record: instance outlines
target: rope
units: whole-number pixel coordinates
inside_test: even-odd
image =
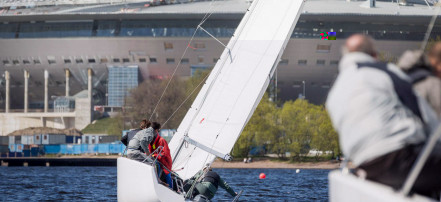
[[[202,83],[204,83],[210,74],[207,74],[204,78],[193,90],[186,98],[178,107],[169,117],[164,123],[163,125],[165,126],[167,123],[174,115],[186,102],[189,99]]]
[[[440,7],[441,9],[440,5],[437,5],[437,11],[435,15],[433,15],[428,27],[427,31],[426,32],[425,37],[422,44],[420,49],[422,50],[420,51],[424,51],[424,50],[426,46],[431,33],[437,17],[438,16],[440,12]]]
[[[222,69],[225,64],[227,59],[226,59],[222,61],[222,63],[217,71],[218,72],[212,72],[213,76],[214,77],[212,82],[209,85],[207,91],[203,97],[199,105],[200,107],[204,103],[207,97],[210,92],[215,80],[217,80],[218,77],[221,72]],[[189,128],[191,127],[197,115],[197,113],[196,113],[193,118],[190,122],[190,124],[188,127],[186,132],[184,133],[187,133]],[[235,31],[240,34],[238,35],[242,34],[241,31],[243,30],[244,26],[241,26]],[[247,21],[248,23],[249,17],[250,16],[245,15],[246,19],[244,19],[246,24]],[[235,47],[236,43],[237,42],[233,42],[231,46],[231,47]],[[211,147],[212,150],[212,148],[217,139],[217,136]],[[187,159],[185,165],[188,164],[189,159]],[[251,8],[250,9],[249,8],[247,12],[250,12]],[[208,154],[207,157],[205,161],[206,162],[208,158]],[[240,92],[243,92],[243,88],[242,91]],[[239,36],[236,37],[239,38]],[[231,53],[230,56],[231,58]],[[257,1],[259,0],[255,0]],[[200,108],[199,106],[198,108]],[[178,152],[177,150],[176,152]],[[237,100],[236,101],[237,103]],[[230,113],[231,115],[231,112]]]
[[[150,122],[158,106],[165,94],[165,93],[169,86],[177,71],[177,70],[181,64],[181,62],[189,48],[188,44],[184,51],[173,72],[172,75],[167,83],[167,84],[160,97],[149,119]],[[200,28],[201,25],[211,16],[212,12],[211,10],[212,8],[213,0],[210,4],[210,7],[201,21],[195,30],[191,38],[188,43],[189,45],[192,42],[197,32]]]

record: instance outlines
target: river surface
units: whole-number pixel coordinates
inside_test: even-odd
[[[0,167],[0,201],[38,201],[42,200],[57,201],[117,201],[117,183],[116,179],[117,171],[116,167]],[[239,201],[328,201],[328,184],[327,175],[330,170],[301,170],[299,174],[292,169],[213,169],[238,192],[242,190],[244,191]],[[233,198],[220,187],[213,201],[231,201]],[[259,179],[259,173],[266,173],[266,179]]]

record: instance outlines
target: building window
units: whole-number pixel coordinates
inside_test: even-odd
[[[9,65],[10,63],[10,61],[8,60],[4,60],[2,61],[4,65]]]
[[[287,59],[282,59],[279,63],[279,65],[288,65],[289,64],[289,60]]]
[[[95,63],[96,62],[94,58],[89,58],[88,61],[88,63]]]
[[[181,64],[189,64],[189,59],[188,58],[185,58],[181,59]]]
[[[307,65],[307,60],[298,60],[298,65]]]
[[[15,65],[18,65],[19,64],[19,60],[15,59],[13,61],[12,59],[12,63]]]
[[[47,135],[43,135],[45,141],[46,139],[47,141],[48,137]]]
[[[173,44],[169,42],[164,42],[164,49],[167,50],[172,50],[173,48]]]
[[[319,53],[329,53],[330,51],[331,45],[317,45],[316,52]]]
[[[83,63],[83,59],[81,58],[76,58],[76,60],[75,60],[77,64],[82,64]]]
[[[220,59],[218,58],[213,58],[213,63],[218,63],[216,62]]]
[[[293,81],[293,83],[292,87],[294,88],[298,88],[302,87],[303,83],[302,81]]]
[[[139,58],[139,62],[142,63],[146,63],[146,58]]]
[[[106,58],[101,58],[100,61],[100,63],[107,63],[108,61],[108,59]]]
[[[71,59],[64,59],[64,63],[66,64],[70,64],[71,63]]]
[[[36,138],[37,141],[40,140],[40,136],[37,135]]]
[[[330,63],[330,65],[338,65],[339,61],[337,60],[331,60]]]
[[[323,66],[324,64],[325,66],[325,60],[317,60],[316,64],[319,65]]]
[[[30,61],[28,59],[24,59],[23,62],[23,64],[30,64]]]
[[[39,59],[35,59],[33,60],[34,64],[41,64],[41,63]]]
[[[113,62],[115,63],[119,63],[120,61],[120,59],[118,58],[113,58]]]
[[[48,59],[48,63],[51,64],[56,64],[56,61],[55,56],[48,56],[47,59]]]
[[[175,63],[175,59],[173,58],[167,58],[166,61],[167,64],[174,64]]]
[[[324,89],[330,88],[331,85],[330,82],[324,82],[326,83],[322,83],[321,88],[326,88]]]
[[[204,63],[204,56],[198,56],[198,63],[201,63],[199,64]]]
[[[157,59],[154,57],[150,57],[150,59],[149,59],[151,64],[156,64],[157,63]]]
[[[196,50],[199,49],[206,49],[205,43],[197,42],[199,43],[195,43],[194,47]]]
[[[124,58],[122,59],[123,63],[129,63],[130,62],[129,58]]]

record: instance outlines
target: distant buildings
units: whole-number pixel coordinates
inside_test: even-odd
[[[142,2],[125,1],[125,3],[103,1],[99,4],[95,1],[63,1],[56,3],[50,1],[34,2],[33,6],[22,5],[22,0],[14,7],[10,2],[0,1],[0,76],[0,108],[0,135],[6,135],[16,130],[31,127],[75,128],[82,129],[93,120],[93,110],[113,111],[123,106],[128,90],[144,80],[152,78],[159,79],[168,78],[180,62],[176,75],[184,78],[190,77],[195,70],[212,68],[217,61],[224,47],[205,33],[196,29],[207,11],[213,11],[209,19],[203,23],[202,27],[225,44],[233,34],[249,5],[249,1],[239,0],[195,2],[151,7]],[[288,100],[297,98],[306,93],[306,99],[316,104],[322,104],[338,72],[338,65],[341,54],[340,48],[346,38],[355,33],[364,33],[372,36],[378,41],[377,46],[382,56],[394,60],[406,49],[415,49],[419,47],[430,19],[435,11],[424,5],[400,7],[396,3],[377,1],[376,8],[360,7],[365,2],[337,0],[308,0],[304,8],[298,23],[279,63],[271,94],[272,99]],[[336,40],[328,41],[320,40],[320,32],[336,32]],[[432,36],[441,34],[441,26],[435,25]],[[195,38],[189,44],[189,40],[194,34]],[[188,49],[183,57],[184,49]]]

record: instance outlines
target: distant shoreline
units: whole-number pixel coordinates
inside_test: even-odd
[[[328,161],[320,162],[300,162],[296,163],[280,162],[268,160],[260,160],[249,163],[237,162],[226,162],[218,160],[216,160],[212,165],[213,168],[226,168],[243,169],[247,168],[260,169],[258,168],[264,169],[268,168],[281,169],[337,169],[340,167],[340,163]]]
[[[24,164],[31,166],[45,166],[47,161],[49,166],[112,166],[116,166],[116,159],[121,156],[114,155],[108,156],[82,155],[68,156],[34,157],[1,158],[2,162],[2,166],[24,166]],[[249,163],[244,163],[239,161],[228,162],[218,159],[212,164],[212,168],[241,169],[312,169],[336,169],[340,168],[340,163],[335,161],[307,162],[293,162],[273,161],[269,159],[256,159]]]

